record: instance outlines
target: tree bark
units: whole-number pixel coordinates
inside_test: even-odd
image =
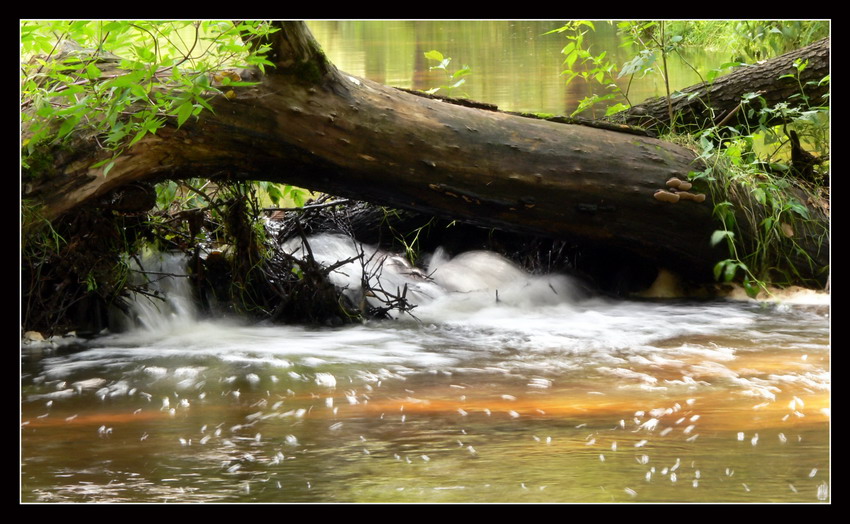
[[[237,180],[268,180],[495,228],[569,240],[649,260],[695,281],[711,281],[714,263],[728,256],[724,248],[711,246],[710,237],[718,227],[712,215],[713,203],[707,187],[698,182],[692,192],[708,194],[705,201],[663,202],[653,196],[671,176],[686,179],[689,171],[702,169],[691,150],[656,139],[583,126],[562,124],[456,105],[416,95],[345,74],[329,63],[303,23],[282,22],[273,42],[276,68],[261,78],[260,85],[235,90],[235,99],[220,97],[210,102],[216,111],[178,129],[171,125],[144,139],[116,160],[107,177],[101,168],[90,167],[100,159],[84,152],[56,161],[53,176],[30,185],[24,197],[42,204],[42,215],[52,220],[84,202],[92,202],[131,182],[197,177]]]
[[[749,93],[759,94],[764,99],[764,107],[754,100],[750,105],[755,108],[771,107],[780,102],[786,102],[792,107],[818,106],[827,103],[823,96],[829,93],[829,83],[819,82],[830,73],[830,38],[825,38],[807,46],[761,63],[740,67],[710,83],[703,83],[692,86],[673,95],[672,108],[678,126],[698,125],[700,129],[722,124],[744,124],[749,120],[751,125],[758,125],[758,117],[752,118],[748,116],[746,107],[741,107],[742,98]],[[657,97],[646,101],[616,115],[614,120],[631,125],[653,128],[660,127],[669,128],[670,121],[666,97]],[[797,59],[808,63],[796,79],[797,69],[794,65]],[[778,118],[765,124],[772,125],[784,123]],[[796,77],[779,78],[790,74]]]

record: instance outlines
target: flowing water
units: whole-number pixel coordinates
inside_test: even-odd
[[[227,318],[200,318],[186,299],[185,280],[170,281],[168,306],[139,300],[140,327],[78,345],[26,346],[22,355],[22,501],[67,502],[817,502],[830,501],[830,401],[829,306],[821,295],[802,303],[654,301],[614,301],[580,293],[568,276],[529,276],[492,253],[474,252],[452,258],[438,252],[421,272],[383,253],[370,259],[383,266],[380,275],[397,286],[404,279],[419,306],[395,319],[334,328],[242,324]],[[316,258],[345,256],[353,245],[339,236],[313,239]],[[359,265],[339,269],[335,281],[358,294]]]
[[[404,284],[419,307],[393,320],[341,327],[246,325],[229,318],[202,318],[195,312],[182,279],[163,281],[169,307],[140,299],[138,328],[82,343],[72,338],[22,346],[21,419],[21,501],[39,502],[830,502],[830,321],[828,297],[791,297],[775,304],[744,301],[616,301],[584,294],[565,276],[530,277],[493,255],[478,253],[452,258],[437,252],[427,270],[415,271],[396,257],[377,257],[368,272],[382,275],[390,292]],[[397,86],[427,89],[443,82],[438,71],[430,71],[422,53],[436,49],[474,70],[463,89],[470,97],[517,111],[571,112],[591,87],[561,79],[563,37],[542,34],[561,25],[557,22],[318,22],[309,24],[332,61],[345,71]],[[356,299],[361,268],[351,266],[333,276]],[[324,244],[327,260],[353,254],[351,245],[330,239]],[[663,94],[658,77],[643,79],[637,99]],[[678,88],[696,82],[684,65],[670,76]],[[692,62],[703,72],[727,59],[697,56]],[[615,35],[608,34],[610,53],[620,53]]]

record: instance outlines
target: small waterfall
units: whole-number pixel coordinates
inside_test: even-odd
[[[400,294],[407,285],[407,297],[416,304],[433,300],[446,291],[428,277],[425,273],[411,265],[404,257],[386,252],[358,242],[349,237],[336,234],[320,234],[308,238],[309,251],[317,263],[326,268],[346,260],[352,261],[335,269],[328,275],[331,282],[340,289],[356,305],[363,297],[363,283],[367,282],[372,296],[365,297],[372,305],[379,306],[391,295]],[[285,242],[282,246],[283,251],[300,258],[307,258],[307,248],[297,236]]]
[[[331,281],[356,303],[363,297],[364,282],[370,289],[365,298],[374,305],[380,305],[387,296],[400,293],[405,288],[408,301],[422,308],[446,311],[467,311],[486,308],[496,304],[506,307],[529,307],[573,303],[578,297],[578,287],[565,275],[534,276],[529,274],[512,262],[491,251],[468,251],[451,258],[441,247],[430,257],[426,269],[415,268],[402,256],[361,244],[346,236],[331,234],[318,234],[307,239],[312,255],[318,264],[327,267],[352,258],[352,261],[337,268],[329,274]],[[307,249],[299,238],[293,238],[281,245],[284,251],[298,257],[305,257]]]
[[[577,287],[569,277],[562,275],[531,275],[512,262],[491,251],[470,251],[451,257],[442,249],[425,258],[428,262],[424,269],[413,266],[405,257],[363,244],[343,235],[321,234],[308,238],[309,249],[317,263],[325,267],[349,260],[329,273],[330,280],[356,305],[365,299],[374,307],[383,307],[402,294],[410,305],[416,306],[415,317],[433,321],[461,318],[469,314],[499,308],[506,315],[511,308],[528,310],[541,307],[569,305],[577,301],[580,294]],[[137,328],[151,332],[171,332],[194,328],[200,320],[186,268],[186,258],[183,254],[147,253],[134,268],[136,274],[135,285],[145,285],[146,291],[133,294],[130,317],[116,321],[126,328]],[[293,256],[305,258],[307,249],[298,237],[284,242],[282,249]]]
[[[134,318],[130,321],[137,327],[151,331],[170,331],[180,327],[193,324],[197,319],[198,315],[186,269],[186,257],[182,254],[150,252],[141,257],[141,267],[134,262],[133,270],[136,274],[133,282],[138,285],[146,285],[146,293],[133,293],[131,308]]]

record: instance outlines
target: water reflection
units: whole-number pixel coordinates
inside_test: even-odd
[[[166,330],[100,338],[83,351],[26,356],[22,406],[22,497],[28,501],[114,501],[437,502],[822,501],[829,479],[829,400],[828,317],[823,306],[767,306],[733,303],[606,302],[596,299],[538,311],[504,308],[453,322],[438,319],[404,320],[337,329],[244,326],[234,323],[200,321]]]
[[[471,66],[473,72],[462,87],[452,92],[450,96],[466,96],[472,99],[495,104],[504,110],[551,113],[569,115],[578,107],[579,101],[595,93],[604,94],[600,86],[576,80],[567,86],[562,76],[564,56],[560,53],[567,42],[563,35],[546,33],[564,25],[564,21],[539,21],[311,21],[308,26],[333,63],[343,71],[388,85],[425,91],[446,83],[444,72],[428,70],[433,64],[423,57],[427,51],[436,50],[453,59],[449,70],[454,71],[465,65]],[[669,62],[671,89],[680,89],[701,82],[708,71],[729,60],[725,52],[714,53],[701,49],[686,49],[683,61],[678,58]],[[621,66],[636,53],[624,46],[611,25],[601,22],[584,38],[595,54],[607,51],[609,59]],[[628,91],[631,102],[636,104],[648,98],[665,94],[664,82],[659,75],[648,75],[629,82],[628,78],[619,79],[621,89]]]

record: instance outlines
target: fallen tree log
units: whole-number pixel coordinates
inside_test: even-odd
[[[692,151],[665,141],[585,126],[569,125],[457,105],[408,93],[339,72],[325,57],[303,23],[283,22],[272,41],[274,67],[256,86],[234,89],[234,95],[209,101],[215,111],[177,128],[172,124],[141,140],[116,160],[108,174],[92,165],[105,158],[93,145],[55,154],[49,176],[26,179],[24,198],[39,205],[42,216],[52,220],[82,204],[94,202],[131,183],[197,177],[219,180],[263,180],[287,183],[340,196],[359,199],[484,226],[574,241],[591,249],[600,248],[627,263],[632,256],[700,282],[712,281],[714,264],[728,256],[728,250],[709,241],[718,225],[713,215],[715,203],[705,182],[699,181],[690,192],[707,196],[701,201],[678,199],[674,203],[656,194],[672,176],[685,180],[689,172],[702,170]],[[801,278],[817,278],[828,256],[819,246],[811,249],[819,264]]]

